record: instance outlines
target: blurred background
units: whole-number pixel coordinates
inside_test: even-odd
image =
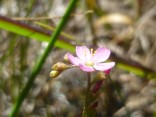
[[[86,85],[86,74],[77,68],[70,69],[62,73],[58,78],[54,79],[50,78],[49,74],[51,70],[51,66],[57,62],[63,62],[64,53],[73,52],[73,48],[66,46],[66,45],[87,45],[85,46],[96,48],[104,46],[108,48],[112,51],[111,60],[116,62],[116,67],[112,70],[110,75],[112,80],[106,79],[103,84],[101,89],[98,93],[98,101],[100,102],[97,108],[97,112],[96,117],[156,117],[156,61],[156,0],[80,0],[77,4],[67,24],[64,28],[64,33],[58,38],[63,42],[57,44],[48,57],[36,79],[33,86],[23,103],[20,109],[19,117],[80,117],[84,102],[84,97]],[[38,58],[42,55],[44,50],[47,46],[48,42],[46,38],[37,39],[32,35],[36,32],[50,37],[50,36],[62,17],[69,3],[69,0],[0,0],[0,81],[0,117],[8,117],[13,105],[16,101],[18,96],[28,80],[30,73]],[[22,34],[12,26],[13,27],[3,26],[2,21],[6,21],[31,31],[31,30],[35,31],[31,34]]]

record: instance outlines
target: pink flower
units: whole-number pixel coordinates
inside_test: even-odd
[[[82,71],[89,72],[93,72],[97,70],[99,71],[103,71],[105,72],[110,70],[115,64],[115,62],[111,62],[103,63],[105,61],[109,58],[110,54],[110,50],[104,47],[99,48],[95,51],[94,52],[92,48],[91,51],[85,46],[76,46],[76,53],[77,57],[75,57],[72,55],[68,53],[66,54],[67,56],[69,61],[74,65],[79,67]]]

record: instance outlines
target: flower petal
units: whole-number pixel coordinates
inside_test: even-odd
[[[76,57],[75,57],[72,55],[68,53],[66,54],[67,56],[69,61],[73,64],[77,66],[79,66],[80,62],[81,64],[84,63],[83,61]]]
[[[96,70],[105,71],[106,71],[112,68],[113,66],[114,68],[115,62],[110,62],[108,63],[98,63],[93,66]]]
[[[87,72],[91,72],[95,71],[93,67],[89,66],[87,66],[84,64],[79,64],[80,69],[83,71]]]
[[[82,60],[86,61],[87,60],[91,60],[92,56],[89,50],[86,46],[76,46],[76,53],[78,57]]]
[[[99,63],[97,62],[102,62],[108,59],[110,55],[110,50],[104,47],[100,47],[102,48],[97,49],[94,55],[93,60],[94,62]]]

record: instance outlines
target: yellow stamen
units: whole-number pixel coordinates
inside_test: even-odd
[[[86,56],[86,50],[85,48],[84,52],[85,58]]]
[[[93,51],[94,51],[92,47],[90,50],[91,51],[91,55],[93,55]]]
[[[96,52],[96,50],[95,52],[93,48],[91,48],[90,51],[91,51],[91,55],[94,56]]]

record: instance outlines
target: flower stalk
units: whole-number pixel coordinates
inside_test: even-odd
[[[88,111],[89,101],[89,97],[91,85],[91,77],[90,73],[87,73],[87,86],[85,100],[85,104],[83,109],[83,113],[82,117],[88,117]]]

